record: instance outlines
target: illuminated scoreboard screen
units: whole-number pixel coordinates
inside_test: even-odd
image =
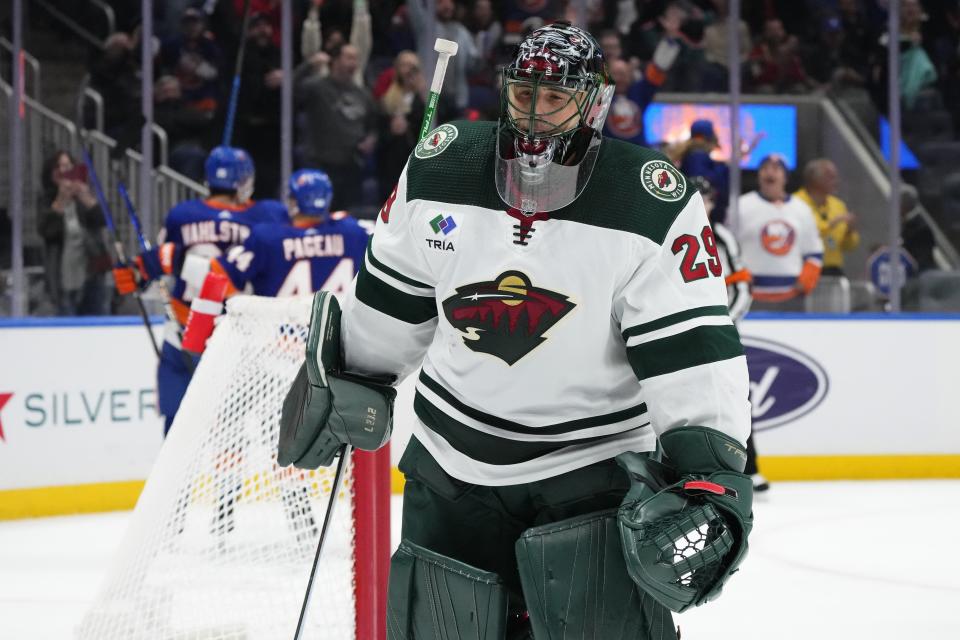
[[[779,153],[785,158],[790,168],[796,168],[797,158],[797,111],[794,105],[742,104],[740,108],[740,134],[743,154],[741,165],[742,169],[757,169],[760,159],[771,153]],[[727,162],[731,156],[730,106],[725,104],[652,103],[643,115],[647,141],[652,146],[682,142],[690,137],[690,125],[697,120],[704,119],[712,121],[720,146],[711,154],[714,159]]]

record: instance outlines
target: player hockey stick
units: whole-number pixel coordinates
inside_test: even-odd
[[[249,26],[251,0],[245,0],[244,5],[243,18],[233,80],[227,110],[225,127],[224,127],[222,143],[223,146],[230,146],[231,141],[235,115],[241,82],[240,78],[242,70],[244,54],[247,38],[247,33]]]
[[[123,200],[130,219],[136,233],[141,252],[146,252],[151,250],[151,246],[148,240],[144,236],[138,215],[123,181],[119,179],[118,184],[118,190]],[[171,304],[171,296],[166,284],[161,277],[157,280],[164,302],[164,308],[166,316],[170,320],[176,321],[176,317]],[[192,372],[195,367],[191,357],[183,351],[182,358],[187,369]],[[139,296],[139,290],[134,293]],[[160,357],[159,349],[158,351],[158,357]]]
[[[112,215],[91,157],[83,144],[80,145],[84,161],[88,165],[90,178],[107,227],[113,241],[118,266],[125,267],[129,266],[125,250],[117,232]],[[159,361],[161,353],[154,337],[148,313],[139,291],[134,290],[134,296],[144,325],[147,330],[152,348]]]
[[[432,81],[419,137],[421,141],[425,138],[431,129],[431,125],[436,111],[449,59],[457,54],[458,48],[458,43],[448,40],[437,38],[434,48],[439,54]]]
[[[295,634],[294,640],[301,640],[313,586],[318,566],[327,537],[328,529],[331,523],[337,499],[343,480],[348,459],[352,453],[352,446],[344,444],[341,448],[330,497],[327,507],[305,594]]]

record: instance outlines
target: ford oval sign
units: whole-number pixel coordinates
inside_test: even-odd
[[[753,429],[759,431],[783,425],[812,411],[826,396],[829,385],[827,374],[821,366],[808,356],[790,347],[773,341],[743,336],[742,340],[748,365],[750,381],[750,399],[752,407]]]

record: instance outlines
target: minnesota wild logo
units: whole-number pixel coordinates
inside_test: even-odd
[[[454,125],[448,124],[444,124],[431,131],[415,148],[414,154],[417,158],[422,159],[430,158],[438,155],[444,151],[458,136],[458,130]]]
[[[546,289],[532,286],[528,276],[518,271],[506,271],[493,280],[458,287],[455,294],[443,301],[443,308],[446,319],[463,334],[463,343],[471,350],[492,355],[512,365],[546,340],[542,335],[576,306],[566,296]]]
[[[641,169],[641,185],[653,196],[663,201],[672,202],[680,200],[685,194],[687,190],[686,182],[683,176],[670,162],[662,160],[652,160],[645,163]]]

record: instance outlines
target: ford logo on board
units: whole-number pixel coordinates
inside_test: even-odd
[[[826,396],[829,386],[827,374],[821,366],[808,356],[790,347],[772,341],[744,336],[742,340],[747,360],[750,380],[750,399],[752,406],[753,430],[760,431],[783,425],[812,411]]]

